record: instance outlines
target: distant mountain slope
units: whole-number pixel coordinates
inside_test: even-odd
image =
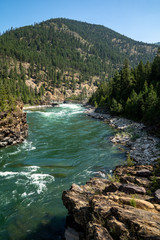
[[[31,97],[39,93],[40,88],[44,87],[39,95],[43,95],[42,93],[51,92],[52,95],[60,96],[63,98],[76,94],[76,95],[83,94],[84,96],[86,91],[92,92],[98,83],[100,81],[112,76],[115,70],[121,68],[125,59],[128,58],[131,66],[136,66],[141,59],[145,63],[148,61],[152,61],[157,51],[157,46],[152,44],[147,44],[135,41],[103,26],[65,19],[52,19],[42,23],[11,30],[0,36],[0,56],[1,60],[0,71],[0,78],[7,78],[12,79],[14,75],[18,74],[20,79],[24,81],[27,85],[35,90],[35,94],[31,93],[29,98],[26,92],[31,90],[25,90],[27,96],[23,97],[23,102],[28,102]]]

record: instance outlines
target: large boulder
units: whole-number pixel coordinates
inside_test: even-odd
[[[24,140],[28,134],[28,128],[26,114],[27,113],[23,112],[23,107],[22,103],[18,102],[17,105],[16,109],[11,112],[8,113],[8,115],[6,111],[3,115],[3,113],[1,113],[2,118],[0,120],[0,147],[4,147],[9,145],[13,145],[20,142],[24,141]]]
[[[160,204],[160,189],[159,189],[155,191],[155,198],[156,202]]]
[[[146,169],[142,169],[142,170],[137,171],[137,176],[144,177],[148,177],[152,176],[152,172],[150,170]]]
[[[117,167],[114,174],[118,173],[119,179],[121,182],[124,173],[128,177],[128,184],[124,184],[120,182],[111,182],[107,179],[91,178],[84,186],[80,186],[73,184],[70,190],[64,191],[62,197],[64,205],[67,207],[69,214],[72,218],[74,223],[75,223],[76,229],[80,229],[79,240],[89,240],[93,239],[100,240],[109,240],[116,239],[122,240],[126,239],[131,240],[147,239],[149,240],[160,239],[160,207],[159,203],[160,195],[160,188],[155,193],[155,199],[147,194],[145,187],[145,179],[147,188],[152,181],[143,176],[136,173],[145,167],[141,165],[129,167],[125,166]],[[74,234],[76,240],[79,234],[71,231],[68,233],[72,238]],[[129,182],[129,179],[135,182],[144,183],[140,186],[136,185],[135,183]],[[147,165],[146,169],[150,171],[152,167]]]
[[[144,187],[140,187],[136,185],[128,184],[123,184],[119,187],[119,191],[126,192],[124,193],[131,194],[144,194],[142,195],[146,194],[146,191]]]

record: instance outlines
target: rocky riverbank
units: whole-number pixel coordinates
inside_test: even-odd
[[[66,240],[89,240],[93,239],[98,240],[122,240],[155,239],[160,240],[160,160],[156,160],[160,157],[160,140],[157,138],[147,133],[145,125],[126,119],[117,117],[113,117],[109,114],[97,113],[94,108],[87,108],[86,113],[88,116],[105,121],[111,126],[117,129],[115,136],[111,137],[111,141],[115,144],[119,144],[125,148],[131,162],[129,162],[130,166],[118,166],[114,171],[112,177],[110,174],[106,179],[96,178],[92,178],[83,186],[72,184],[70,190],[63,192],[62,199],[64,204],[68,210],[67,226],[66,235],[65,233]]]
[[[62,196],[63,202],[69,213],[68,222],[68,228],[66,231],[66,240],[76,239],[85,240],[89,240],[93,239],[98,240],[107,240],[118,239],[122,240],[127,239],[131,240],[146,239],[150,240],[153,239],[160,239],[160,189],[157,189],[160,183],[160,172],[156,173],[151,165],[139,165],[130,167],[126,166],[115,167],[114,176],[105,179],[93,178],[84,185],[80,186],[73,184],[70,190],[64,191]],[[74,230],[70,228],[74,226]]]
[[[18,102],[16,108],[11,112],[1,112],[0,115],[0,147],[5,147],[9,145],[14,145],[18,143],[21,143],[27,137],[28,133],[28,127],[27,123],[26,114],[27,113],[23,112],[23,104]]]
[[[137,164],[152,164],[156,159],[160,157],[160,139],[151,135],[147,132],[146,127],[144,124],[135,122],[127,119],[118,117],[114,117],[109,114],[97,113],[94,108],[87,108],[86,113],[88,116],[101,120],[106,121],[109,125],[118,130],[115,136],[111,137],[111,141],[115,144],[119,144],[125,146],[126,150],[126,151],[135,162]]]

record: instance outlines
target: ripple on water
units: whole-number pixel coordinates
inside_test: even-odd
[[[39,111],[33,110],[34,111],[26,110],[27,114],[28,113],[40,114],[42,117],[53,118],[58,119],[65,116],[65,117],[69,116],[68,117],[76,114],[83,113],[84,111],[84,110],[80,105],[70,104],[60,104],[59,107],[54,108],[47,108],[47,110],[49,111],[41,110],[43,111]],[[50,112],[48,109],[52,110]]]
[[[117,148],[113,148],[109,142],[109,138],[113,132],[105,123],[89,118],[83,114],[84,108],[79,105],[71,104],[60,104],[60,106],[55,108],[48,108],[36,111],[29,110],[27,116],[29,127],[29,134],[26,140],[19,145],[13,146],[0,150],[0,211],[5,217],[5,221],[0,221],[0,239],[8,240],[8,234],[13,239],[25,239],[28,229],[32,232],[42,226],[41,222],[46,214],[51,214],[58,217],[62,216],[64,218],[67,212],[62,203],[61,198],[62,192],[70,187],[73,182],[83,184],[91,177],[98,176],[104,177],[116,164],[119,164],[124,160]],[[39,237],[43,240],[43,235]],[[4,234],[2,238],[2,231]],[[53,238],[56,236],[52,234]]]
[[[24,140],[23,143],[22,143],[19,145],[13,146],[14,148],[14,150],[10,149],[12,150],[11,152],[9,147],[8,149],[7,156],[10,156],[17,155],[21,152],[27,151],[27,152],[35,150],[36,148],[37,147],[33,146],[33,142],[28,140]],[[0,157],[3,158],[3,157],[4,156]],[[5,157],[5,154],[4,155]]]
[[[31,151],[37,149],[35,148],[37,147],[33,146],[33,142],[32,141],[24,140],[23,144],[21,145],[20,150],[27,151]]]
[[[10,171],[0,172],[0,177],[4,177],[6,181],[12,178],[16,178],[17,182],[16,180],[15,182],[17,186],[25,184],[25,187],[27,187],[30,185],[34,185],[36,188],[37,193],[39,194],[47,190],[47,184],[54,182],[55,180],[54,176],[53,176],[49,174],[39,173],[34,173],[40,168],[36,166],[32,166],[32,167],[27,168],[27,170],[32,170],[28,172],[14,172]]]

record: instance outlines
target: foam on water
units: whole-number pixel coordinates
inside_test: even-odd
[[[28,172],[14,172],[10,171],[0,172],[0,177],[5,177],[6,180],[9,179],[16,177],[17,178],[18,176],[18,180],[15,183],[18,185],[23,185],[24,183],[27,185],[33,185],[36,187],[37,191],[38,195],[39,194],[42,192],[47,190],[47,184],[51,183],[56,180],[55,179],[54,176],[48,175],[50,174],[35,173],[39,167],[35,166],[31,166],[33,167],[27,167],[27,170],[31,170]]]
[[[7,154],[10,156],[18,154],[20,152],[21,152],[20,148],[19,148],[15,151]]]
[[[24,110],[24,112],[29,113],[34,113],[34,111],[26,110]]]
[[[72,109],[81,109],[81,106],[77,104],[60,104],[60,107]]]
[[[31,145],[34,144],[30,141],[26,140],[25,139],[23,143],[19,148],[20,152],[22,148],[23,150],[24,151],[31,151],[36,149],[37,148]]]
[[[20,196],[23,198],[27,197],[27,193],[25,192]]]
[[[36,193],[34,192],[29,192],[27,193],[26,191],[21,194],[21,198],[25,198],[24,199],[29,197],[30,196],[34,195]],[[14,196],[15,192],[15,191],[12,192]]]
[[[6,153],[3,153],[2,151],[2,157],[1,155],[0,159],[5,159],[9,158],[10,160],[11,156],[17,156],[22,153],[20,152],[29,152],[35,150],[36,148],[37,147],[33,146],[33,142],[28,140],[24,140],[24,142],[22,144],[14,146],[14,151],[13,149],[11,153],[10,148],[7,149],[10,150]],[[5,167],[9,164],[6,164],[2,167]]]
[[[38,166],[28,166],[30,167],[25,167],[26,169],[32,171],[30,172],[35,172],[39,169],[41,168]]]
[[[66,115],[65,111],[61,111],[59,112],[55,113],[57,112],[37,112],[40,114],[45,117],[64,117],[62,116]]]
[[[11,172],[7,171],[5,172],[0,172],[0,177],[6,177],[8,179],[12,177],[15,177],[13,176],[20,174],[17,172]]]
[[[48,174],[32,174],[30,177],[30,178],[32,182],[32,184],[36,185],[37,187],[37,193],[40,194],[42,192],[47,190],[47,188],[46,184],[49,183],[53,183],[51,182],[55,181],[54,177]]]
[[[46,213],[55,216],[54,222],[58,220],[58,225],[60,225],[59,220],[66,215],[66,211],[61,200],[62,192],[70,187],[73,182],[82,185],[89,179],[96,176],[104,177],[114,165],[115,160],[120,165],[119,157],[110,144],[107,146],[112,130],[107,133],[108,129],[107,125],[99,121],[83,116],[84,108],[79,105],[73,104],[61,104],[57,107],[40,109],[27,111],[27,120],[29,127],[29,133],[27,139],[21,144],[2,149],[0,149],[0,212],[4,215],[6,220],[3,223],[0,215],[0,239],[8,240],[8,232],[12,238],[17,239],[28,237],[28,228],[31,234],[43,224],[41,221]],[[113,161],[109,158],[113,156]],[[108,139],[104,140],[107,135]],[[5,233],[3,237],[2,231]],[[24,231],[24,236],[21,235]],[[53,233],[53,238],[56,236]]]
[[[60,118],[66,116],[70,116],[81,113],[85,110],[79,105],[75,104],[60,104],[60,106],[56,108],[56,110],[59,109],[59,112],[55,111],[54,112],[55,108],[52,108],[52,111],[45,111],[47,112],[41,111],[34,111],[38,114],[39,114],[44,117],[55,118]]]

